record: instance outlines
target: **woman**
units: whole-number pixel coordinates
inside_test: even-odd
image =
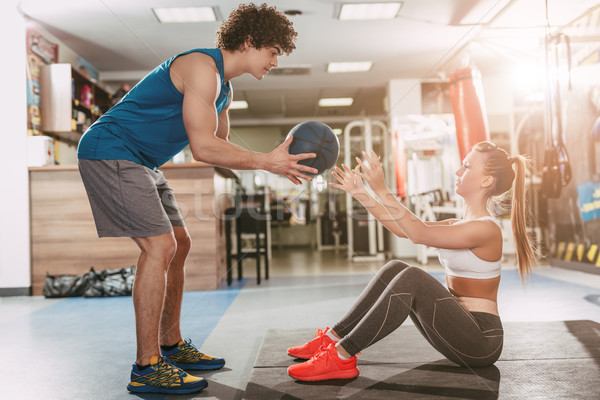
[[[357,158],[358,166],[353,170],[343,165],[344,170],[337,168],[334,176],[338,182],[330,185],[348,192],[355,198],[390,231],[415,243],[439,248],[439,258],[446,271],[447,289],[430,275],[423,270],[400,261],[390,261],[379,271],[344,317],[332,329],[318,330],[315,338],[304,345],[288,349],[289,355],[310,360],[288,367],[288,374],[297,380],[310,381],[353,378],[359,375],[355,354],[395,331],[409,315],[417,328],[434,348],[450,360],[460,365],[474,367],[491,365],[500,357],[503,341],[503,330],[497,307],[497,294],[500,278],[502,251],[502,232],[489,210],[513,187],[511,217],[517,252],[517,259],[521,280],[525,282],[536,260],[526,230],[525,189],[526,158],[519,156],[509,157],[507,153],[490,142],[481,142],[467,155],[457,173],[456,192],[465,202],[464,218],[433,222],[423,222],[407,209],[386,187],[382,167],[376,154],[363,152],[364,160]],[[363,180],[367,182],[379,201],[366,191]]]

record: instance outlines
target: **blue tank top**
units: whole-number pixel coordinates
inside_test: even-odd
[[[114,106],[97,120],[85,133],[79,142],[77,154],[79,159],[122,159],[132,161],[153,169],[162,165],[187,146],[189,141],[184,125],[182,115],[183,94],[174,86],[170,77],[170,64],[179,56],[195,52],[207,54],[213,58],[220,74],[221,91],[215,103],[218,114],[227,106],[231,88],[224,78],[223,61],[221,49],[194,49],[179,54],[162,63],[147,75],[136,85]]]

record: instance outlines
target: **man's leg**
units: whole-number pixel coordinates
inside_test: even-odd
[[[160,323],[160,332],[159,341],[161,346],[168,346],[176,344],[182,339],[180,324],[181,309],[184,286],[184,265],[191,246],[191,239],[187,230],[185,227],[173,226],[174,235],[177,245],[177,250],[168,268],[167,277],[166,290]]]
[[[184,265],[191,246],[191,240],[189,234],[184,226],[173,226],[174,234],[177,245],[177,250],[170,264],[167,274],[166,290],[160,323],[160,332],[159,341],[163,354],[173,365],[186,370],[208,370],[219,369],[225,365],[225,360],[222,358],[209,356],[199,351],[189,340],[183,341],[180,324],[182,300],[184,287]]]
[[[137,346],[137,353],[136,362],[140,365],[149,365],[151,356],[160,356],[159,343],[159,326],[165,295],[166,280],[165,276],[169,266],[176,252],[176,243],[173,233],[169,233],[161,235],[134,239],[140,248],[141,252],[138,262],[132,293],[135,313]]]

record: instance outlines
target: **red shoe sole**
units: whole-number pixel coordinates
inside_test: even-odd
[[[297,377],[291,374],[288,374],[294,379],[302,381],[307,381],[311,382],[316,381],[332,380],[349,379],[356,378],[359,374],[359,368],[354,369],[345,371],[338,371],[320,375],[305,377]]]
[[[299,354],[294,354],[290,352],[286,353],[290,356],[295,358],[307,360],[311,358],[312,356],[313,355],[308,356]]]

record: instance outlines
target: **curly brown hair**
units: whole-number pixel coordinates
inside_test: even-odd
[[[248,4],[242,4],[235,10],[230,15],[221,25],[217,31],[216,46],[222,49],[231,51],[240,49],[246,40],[250,39],[253,46],[258,49],[277,45],[281,47],[282,54],[289,54],[296,48],[294,43],[297,37],[297,32],[292,28],[293,23],[281,12],[277,11],[275,7],[270,7],[264,3],[257,7],[253,2]]]

